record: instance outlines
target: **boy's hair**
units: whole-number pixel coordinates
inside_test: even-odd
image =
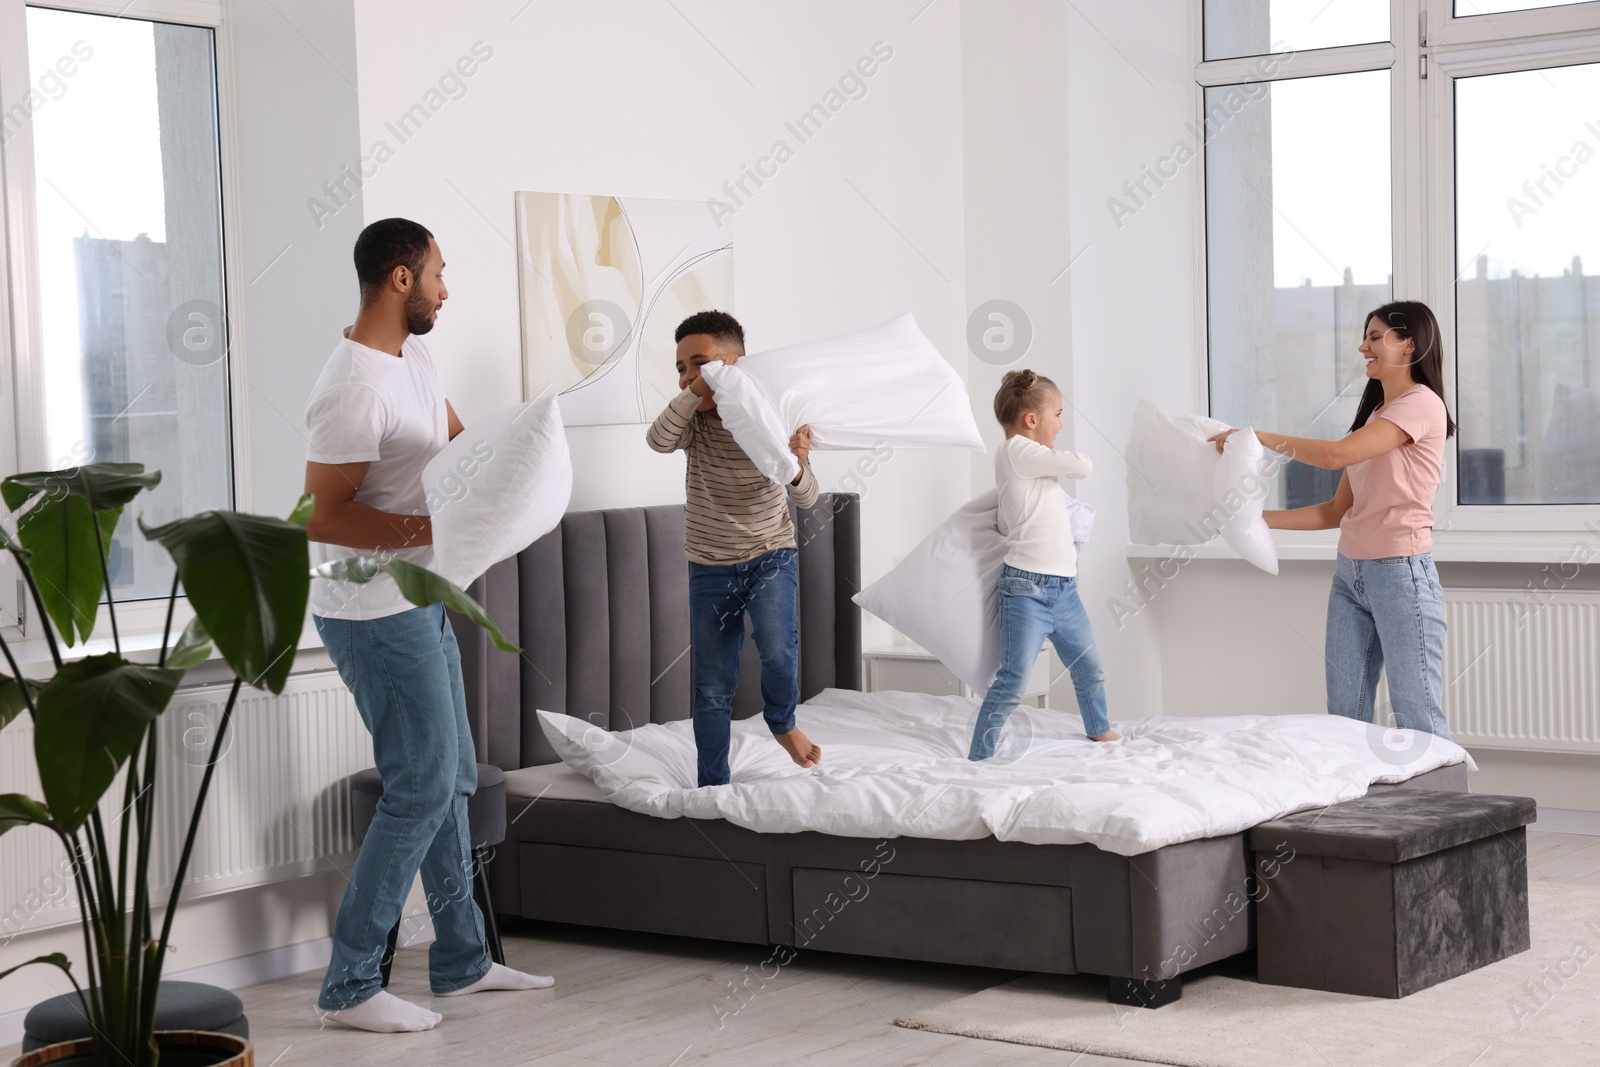
[[[370,300],[380,292],[395,268],[402,265],[419,275],[428,254],[432,233],[418,223],[402,218],[387,218],[371,223],[362,230],[354,246],[354,260],[363,302]]]
[[[1017,424],[1026,413],[1042,411],[1052,394],[1059,396],[1060,391],[1052,380],[1029,369],[1006,372],[994,399],[994,412],[1001,425],[1008,428]]]
[[[676,329],[674,341],[681,342],[685,337],[697,334],[707,334],[719,343],[737,348],[740,355],[744,355],[744,332],[742,326],[731,314],[718,310],[707,310],[688,316]]]

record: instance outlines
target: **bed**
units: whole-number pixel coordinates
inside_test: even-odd
[[[689,718],[692,670],[681,505],[569,513],[557,529],[474,584],[472,590],[523,654],[496,652],[475,626],[458,624],[469,713],[480,759],[507,772],[507,835],[488,868],[497,912],[513,917],[746,943],[1038,972],[1106,975],[1113,1000],[1154,1006],[1176,997],[1183,973],[1252,948],[1254,865],[1245,830],[1124,855],[1088,844],[1032,844],[1015,841],[843,836],[821,832],[765,833],[713,818],[659,818],[613,805],[590,778],[561,762],[537,720],[539,709],[576,716],[606,732]],[[860,501],[854,494],[823,494],[812,508],[797,510],[802,699],[861,686],[861,617],[851,598],[859,587]],[[760,715],[754,643],[746,643],[733,713],[738,720]],[[1458,763],[1386,788],[1466,790],[1466,767]]]

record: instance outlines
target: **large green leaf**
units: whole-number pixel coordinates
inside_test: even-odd
[[[70,961],[64,953],[57,952],[36,957],[0,972],[0,980],[25,967],[36,964],[45,964],[57,967],[70,975]]]
[[[18,518],[18,538],[29,555],[27,564],[35,579],[45,609],[68,646],[90,637],[105,583],[100,554],[101,542],[109,548],[111,537],[121,513],[120,507],[98,512],[101,538],[97,540],[90,505],[80,495],[62,494],[43,497]],[[11,480],[4,482],[9,502]]]
[[[0,494],[9,508],[15,512],[25,502],[41,492],[55,498],[71,496],[82,500],[96,512],[122,508],[142,491],[157,486],[161,479],[160,471],[146,472],[142,463],[98,463],[54,471],[33,472],[11,476],[0,483]]]
[[[288,517],[288,522],[304,527],[313,515],[314,509],[314,494],[304,494],[299,499]]]
[[[48,807],[62,829],[70,833],[80,828],[156,716],[164,710],[183,675],[182,671],[134,664],[114,654],[105,654],[66,664],[39,690],[35,728],[35,755]]]
[[[40,684],[30,679],[25,679],[20,682],[15,678],[6,676],[0,678],[0,728],[2,728],[18,715],[27,705],[28,696],[36,697],[40,689]]]
[[[0,835],[22,825],[49,825],[50,821],[49,811],[37,801],[21,793],[0,794]]]
[[[140,463],[100,463],[65,469],[13,475],[0,483],[0,496],[11,511],[19,511],[32,500],[33,504],[17,520],[19,541],[32,557],[29,563],[47,612],[69,646],[89,636],[104,587],[100,545],[108,546],[122,508],[142,491],[156,486],[161,480],[160,472],[147,472]],[[96,541],[94,519],[100,523],[101,541]]]
[[[418,606],[428,606],[439,603],[466,616],[486,630],[498,648],[508,652],[519,653],[521,648],[510,643],[484,609],[464,591],[438,574],[406,561],[360,556],[333,561],[319,566],[313,573],[318,577],[362,583],[370,581],[382,573],[392,577],[407,600]]]
[[[163,545],[172,557],[197,618],[231,668],[249,684],[281,693],[292,666],[298,641],[304,627],[309,590],[309,552],[306,532],[301,526],[279,519],[230,511],[208,511],[155,528],[141,527],[147,537]]]
[[[187,670],[208,659],[213,646],[209,635],[198,615],[191,620],[182,633],[177,642],[168,653],[165,665],[173,669]]]
[[[22,562],[26,563],[30,557],[30,553],[16,540],[12,536],[10,532],[4,525],[0,523],[0,547],[11,552]]]

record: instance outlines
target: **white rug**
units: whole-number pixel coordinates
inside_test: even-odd
[[[1029,976],[895,1020],[904,1027],[1186,1067],[1275,1067],[1301,1063],[1317,1067],[1520,1067],[1600,1064],[1600,889],[1547,882],[1530,886],[1532,950],[1399,1000],[1375,999],[1273,986],[1221,975],[1186,976],[1180,1001],[1155,1010],[1109,1005],[1103,978]]]

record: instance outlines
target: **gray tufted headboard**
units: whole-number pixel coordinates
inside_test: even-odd
[[[469,589],[522,654],[499,652],[476,625],[456,617],[469,716],[480,759],[506,770],[557,761],[536,720],[536,709],[574,714],[610,730],[690,717],[692,676],[683,505],[670,505],[568,513],[557,528],[517,556],[496,565]],[[829,687],[861,688],[861,614],[851,598],[860,589],[859,496],[825,492],[811,509],[791,509],[799,545],[799,618],[802,701]],[[740,684],[734,699],[734,715],[739,719],[760,713],[759,662],[753,641],[747,639],[741,655]]]

